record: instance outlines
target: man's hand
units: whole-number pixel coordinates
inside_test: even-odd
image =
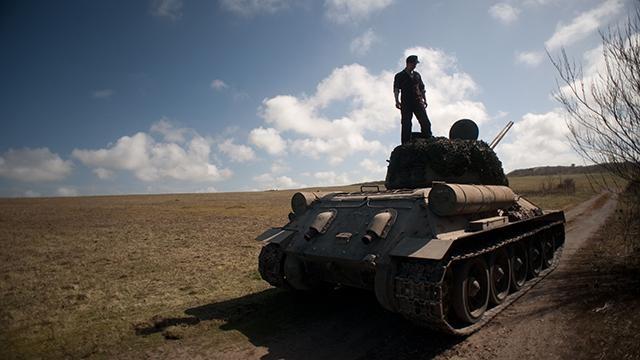
[[[401,109],[401,103],[397,101],[396,100],[395,106],[397,109]]]

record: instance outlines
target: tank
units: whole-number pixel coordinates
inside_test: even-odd
[[[490,146],[467,131],[473,125],[460,131],[453,128],[449,138],[417,138],[394,149],[390,157],[384,190],[376,186],[362,187],[356,192],[299,192],[292,196],[289,220],[284,226],[271,228],[256,238],[263,243],[259,258],[259,271],[263,279],[274,286],[295,291],[329,291],[337,287],[349,286],[371,291],[382,307],[420,325],[448,334],[467,335],[478,329],[556,267],[564,244],[564,212],[545,210],[510,190],[500,162]]]

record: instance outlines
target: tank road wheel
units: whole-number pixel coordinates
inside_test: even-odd
[[[545,234],[544,239],[543,237],[542,243],[544,263],[544,268],[548,268],[552,265],[554,256],[555,249],[555,244],[553,234]]]
[[[268,244],[262,248],[259,257],[259,273],[263,279],[273,286],[287,289],[291,288],[284,278],[284,259],[285,257],[279,245],[275,244]]]
[[[482,317],[488,306],[490,290],[489,269],[485,260],[481,256],[464,261],[458,268],[454,270],[454,277],[451,291],[452,293],[452,300],[455,313],[460,320],[467,323],[475,323]]]
[[[525,283],[527,279],[528,273],[528,259],[527,248],[522,242],[516,242],[510,249],[510,253],[512,268],[512,278],[511,287],[514,291],[518,291]]]
[[[529,273],[532,278],[538,276],[543,269],[545,260],[544,255],[543,247],[541,239],[537,238],[532,238],[528,245],[529,250],[528,254],[529,262]]]
[[[502,303],[509,293],[512,275],[512,267],[508,251],[504,247],[498,249],[492,254],[489,265],[490,275],[490,302],[495,305]]]

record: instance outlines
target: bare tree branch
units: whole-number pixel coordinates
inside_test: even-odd
[[[602,41],[602,65],[594,74],[592,68],[585,74],[581,65],[569,59],[564,49],[557,59],[547,53],[557,71],[559,78],[556,82],[558,91],[554,95],[567,111],[567,122],[570,132],[569,139],[573,148],[587,161],[602,165],[607,171],[631,183],[640,183],[640,9],[636,9],[624,25],[610,28],[605,32],[600,33]]]

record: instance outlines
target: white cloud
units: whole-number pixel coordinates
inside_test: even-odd
[[[602,26],[613,16],[617,14],[624,8],[621,0],[607,0],[599,6],[595,8],[580,14],[568,24],[558,24],[555,33],[545,42],[545,46],[550,50],[555,50],[563,46],[567,46],[585,38],[589,35],[596,31]]]
[[[342,173],[342,174],[335,173],[334,171],[321,171],[312,174],[316,181],[315,186],[326,186],[347,185],[352,183],[347,174]]]
[[[288,189],[306,187],[306,186],[295,181],[291,178],[287,176],[275,176],[269,173],[265,173],[254,177],[253,180],[259,183],[261,189]]]
[[[529,113],[523,116],[521,120],[515,123],[505,139],[497,146],[496,150],[507,172],[519,168],[553,165],[566,165],[579,162],[580,158],[571,147],[567,139],[569,132],[564,116],[564,112],[560,109],[556,109],[547,113],[541,114],[535,114]]]
[[[24,192],[23,196],[26,197],[40,197],[41,195],[41,194],[32,190],[28,190]]]
[[[373,43],[377,41],[377,37],[372,29],[369,29],[361,35],[353,39],[350,45],[350,51],[354,54],[359,55],[357,56],[362,56],[366,55],[369,51]]]
[[[185,139],[185,144],[180,144],[166,140],[162,142],[156,141],[150,134],[139,132],[132,136],[124,136],[117,140],[116,143],[106,148],[94,150],[82,149],[74,149],[71,155],[87,166],[109,170],[124,170],[132,172],[137,179],[147,182],[169,179],[206,182],[223,180],[231,177],[232,173],[230,169],[222,169],[210,162],[211,145],[208,140],[194,132],[189,139]]]
[[[211,83],[211,88],[217,91],[220,91],[229,87],[223,80],[219,79],[214,79]]]
[[[600,87],[604,86],[600,77],[600,74],[604,74],[607,72],[605,59],[603,45],[599,45],[596,47],[587,51],[583,54],[582,71],[582,75],[581,79],[577,79],[579,83],[571,84],[577,89],[584,87],[587,100],[591,102],[593,101],[593,94],[590,90],[593,86]],[[560,87],[559,92],[568,96],[568,98],[573,98],[572,92],[569,85],[564,85]]]
[[[93,98],[100,99],[109,99],[115,93],[114,90],[110,89],[100,89],[102,90],[97,90],[93,91],[92,96]]]
[[[378,161],[366,158],[360,162],[360,167],[364,169],[368,174],[368,175],[376,177],[381,175],[384,176],[387,170],[387,166],[386,161]]]
[[[195,190],[194,192],[197,193],[214,193],[219,191],[214,187],[209,186],[209,187],[204,188]]]
[[[244,162],[249,161],[255,159],[255,154],[252,148],[245,145],[239,145],[235,144],[233,139],[228,139],[218,145],[218,149],[223,153],[227,155],[232,161],[237,162]]]
[[[248,17],[263,13],[272,14],[289,7],[292,2],[291,0],[221,0],[220,3],[223,8],[238,15]]]
[[[281,95],[264,100],[260,115],[279,133],[289,132],[299,138],[291,140],[291,148],[297,153],[315,158],[328,155],[333,164],[339,162],[355,151],[375,152],[385,149],[379,141],[369,141],[364,138],[363,131],[368,130],[381,132],[398,126],[393,116],[398,112],[393,106],[392,95],[389,89],[393,76],[390,72],[384,72],[378,76],[372,76],[362,65],[354,64],[335,69],[332,74],[318,85],[315,96],[309,97],[300,97]],[[325,116],[321,113],[333,103],[348,100],[350,112],[334,120]]]
[[[285,172],[290,170],[290,168],[288,164],[279,158],[278,160],[274,161],[271,166],[271,173],[276,174]]]
[[[550,4],[560,3],[566,0],[526,0],[522,3],[529,6],[544,6]]]
[[[159,17],[164,17],[169,19],[173,21],[179,20],[182,16],[183,0],[151,0],[151,11],[152,15]]]
[[[61,187],[57,189],[56,193],[58,196],[69,197],[74,196],[78,196],[79,194],[77,190],[73,187]]]
[[[510,114],[509,113],[505,111],[501,110],[499,111],[498,111],[496,115],[493,116],[494,121],[495,120],[500,119],[505,117]]]
[[[356,152],[371,154],[388,154],[390,146],[369,137],[385,133],[399,127],[400,113],[395,107],[391,87],[394,74],[391,70],[372,75],[364,66],[353,64],[334,69],[330,75],[319,83],[314,94],[309,96],[278,95],[264,100],[259,114],[269,126],[271,135],[277,135],[278,143],[284,144],[283,136],[287,136],[287,142],[293,153],[316,158],[324,157],[332,164],[337,164]],[[481,124],[489,120],[483,103],[470,100],[477,91],[477,85],[470,76],[456,68],[456,59],[437,49],[416,47],[406,50],[404,56],[397,62],[400,69],[409,53],[418,55],[422,62],[418,69],[427,83],[427,98],[430,106],[427,110],[432,118],[437,119],[432,125],[436,134],[446,134],[453,122],[461,118],[470,118]],[[252,135],[268,131],[261,127],[252,131]],[[256,136],[250,136],[252,143],[263,147],[273,142],[258,145],[255,140]],[[336,115],[335,105],[341,106],[342,111]]]
[[[170,142],[174,142],[183,143],[188,135],[195,133],[192,129],[186,128],[182,128],[176,127],[167,117],[162,117],[160,120],[152,124],[150,131],[153,133],[158,133],[163,135],[165,141]]]
[[[532,51],[528,52],[518,52],[516,55],[516,61],[523,64],[530,66],[536,66],[540,64],[544,58],[544,53],[540,52]]]
[[[427,110],[429,117],[437,120],[432,122],[432,126],[436,135],[447,135],[451,125],[457,120],[464,118],[472,119],[480,126],[488,121],[489,117],[482,102],[472,100],[473,96],[479,91],[479,87],[470,75],[457,69],[457,59],[440,50],[431,48],[415,47],[406,50],[403,58],[398,62],[398,66],[403,66],[405,58],[411,54],[418,55],[421,62],[417,69],[421,73],[426,85],[426,95],[429,106]]]
[[[386,153],[387,149],[381,142],[376,140],[371,141],[365,140],[360,134],[341,134],[333,138],[323,139],[319,138],[309,139],[301,139],[293,140],[291,147],[303,155],[311,157],[315,159],[319,159],[326,156],[329,164],[336,165],[342,162],[346,156],[353,152],[365,152],[369,154],[377,153],[382,154]]]
[[[249,141],[253,144],[259,148],[263,149],[272,155],[280,155],[284,153],[286,149],[286,142],[282,138],[277,130],[272,128],[267,128],[259,127],[251,131],[249,135]]]
[[[10,149],[0,156],[0,177],[21,181],[32,182],[54,181],[66,178],[72,172],[73,163],[68,160],[64,160],[57,154],[53,153],[47,148],[24,148],[19,150]]]
[[[112,178],[114,174],[113,171],[102,168],[96,168],[94,169],[93,170],[94,174],[99,178],[104,180]]]
[[[393,0],[325,0],[326,16],[331,20],[337,23],[344,23],[362,20],[368,17],[374,12],[382,10],[391,4]]]
[[[504,24],[510,24],[516,21],[518,18],[520,10],[506,3],[497,3],[490,7],[489,12],[490,15]]]

